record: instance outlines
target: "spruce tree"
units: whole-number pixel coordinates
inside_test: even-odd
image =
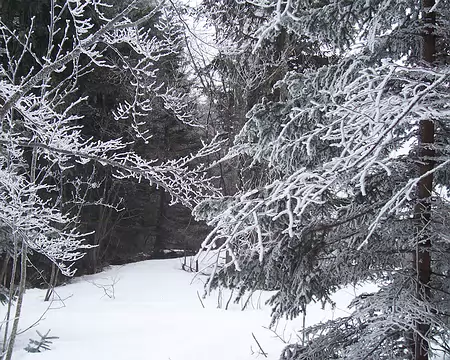
[[[195,210],[197,217],[208,220],[213,229],[204,242],[204,249],[218,248],[231,254],[231,261],[212,274],[208,287],[220,285],[239,288],[239,294],[256,289],[277,290],[271,300],[274,320],[283,316],[294,317],[305,312],[310,301],[331,302],[331,294],[344,286],[372,281],[378,285],[378,291],[354,297],[351,315],[308,328],[309,344],[287,346],[282,355],[283,360],[318,359],[429,359],[435,349],[450,354],[448,321],[449,295],[449,245],[446,233],[450,205],[447,198],[449,159],[448,147],[449,85],[448,47],[449,33],[448,22],[450,5],[448,1],[418,0],[392,1],[251,1],[272,12],[255,33],[255,49],[276,38],[283,31],[300,41],[318,45],[309,58],[323,58],[327,60],[314,64],[302,62],[300,68],[291,70],[276,86],[287,90],[282,99],[262,99],[247,113],[247,121],[223,161],[239,156],[247,158],[248,169],[265,166],[264,177],[247,179],[246,188],[234,195],[201,203]]]

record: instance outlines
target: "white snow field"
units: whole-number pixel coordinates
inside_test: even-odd
[[[228,311],[224,309],[229,297],[230,291],[215,292],[203,300],[204,308],[197,294],[203,295],[203,284],[205,277],[182,271],[180,259],[166,260],[152,260],[120,266],[114,266],[99,274],[75,278],[70,284],[56,288],[57,296],[52,303],[44,302],[45,290],[31,289],[26,293],[20,326],[22,330],[34,324],[50,306],[41,320],[33,327],[20,335],[17,340],[14,360],[218,360],[277,359],[285,343],[267,328],[270,322],[270,308],[263,304],[270,294],[258,292],[254,294],[246,309],[241,311],[243,304],[230,303]],[[339,291],[335,297],[338,306],[333,311],[329,306],[323,311],[320,304],[311,305],[308,310],[307,325],[345,314],[346,308],[354,294],[352,289]],[[51,350],[30,354],[24,350],[31,338],[38,339],[36,329],[43,334],[50,329],[50,335],[58,336],[51,346]],[[278,323],[276,331],[283,340],[294,342],[296,338],[301,336],[302,318]],[[252,334],[256,337],[267,357],[263,355]],[[3,318],[7,307],[0,306],[0,314]],[[219,299],[222,303],[222,308],[218,308]]]

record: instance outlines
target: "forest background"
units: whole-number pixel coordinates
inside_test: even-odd
[[[0,1],[1,204],[0,209],[1,295],[8,307],[3,343],[4,358],[10,360],[24,291],[27,286],[48,286],[48,293],[67,276],[99,272],[104,266],[166,256],[169,249],[183,250],[185,255],[218,253],[206,290],[223,285],[237,290],[237,299],[256,289],[277,291],[270,301],[274,318],[299,316],[311,301],[331,302],[330,295],[345,285],[373,281],[380,291],[354,298],[352,315],[310,328],[311,343],[287,346],[282,359],[428,359],[434,349],[448,349],[449,260],[448,215],[448,155],[449,77],[448,56],[450,3],[435,0],[311,1],[290,0],[204,1],[195,7],[176,2],[76,0]],[[192,30],[196,20],[211,34],[209,39]],[[12,322],[12,302],[18,302]]]

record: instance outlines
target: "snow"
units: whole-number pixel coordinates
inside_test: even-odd
[[[19,327],[24,330],[36,322],[50,305],[42,320],[35,326],[18,337],[13,360],[95,360],[99,359],[118,360],[138,359],[167,360],[239,360],[264,359],[252,334],[254,335],[267,355],[268,360],[276,360],[285,345],[268,327],[270,320],[270,308],[263,303],[271,294],[259,292],[254,294],[246,309],[242,311],[242,304],[230,303],[228,310],[224,309],[231,293],[227,290],[217,291],[203,300],[204,309],[198,295],[202,295],[205,277],[182,271],[180,259],[153,260],[120,266],[114,266],[101,273],[73,279],[69,284],[56,288],[57,296],[52,303],[44,302],[45,290],[29,289],[25,295],[23,313]],[[346,314],[346,307],[355,295],[354,289],[344,289],[335,294],[336,308],[322,310],[319,303],[309,307],[306,323],[310,324]],[[60,337],[51,344],[51,350],[40,353],[28,353],[23,349],[31,338],[38,339],[35,330],[45,334],[51,328],[50,335]],[[301,337],[302,319],[291,321],[282,321],[277,324],[276,332],[283,340],[294,342]],[[4,316],[7,307],[0,306],[0,315]],[[374,290],[373,285],[357,292]],[[220,299],[223,308],[216,307]]]

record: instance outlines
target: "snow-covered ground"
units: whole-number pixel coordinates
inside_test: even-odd
[[[256,292],[244,311],[240,310],[244,303],[235,304],[231,301],[228,310],[224,309],[230,295],[229,291],[215,292],[201,302],[198,294],[203,295],[203,278],[181,270],[180,259],[146,261],[122,266],[114,266],[99,274],[74,279],[70,284],[57,288],[58,297],[50,304],[44,301],[45,290],[29,289],[25,297],[23,314],[20,324],[20,329],[26,329],[33,324],[46,312],[42,319],[33,327],[18,337],[13,360],[145,360],[235,360],[266,359],[255,341],[255,337],[270,360],[278,359],[284,344],[282,340],[294,342],[296,338],[301,336],[302,319],[278,323],[275,333],[267,328],[270,322],[270,308],[264,306],[264,301],[270,294]],[[310,305],[306,322],[310,324],[345,314],[346,307],[354,296],[353,289],[336,293],[337,308],[333,310],[329,308],[322,310],[320,304]],[[44,333],[51,328],[51,335],[60,337],[51,345],[51,350],[40,353],[29,353],[22,349],[27,346],[30,338],[38,339],[35,330]],[[6,308],[0,305],[0,315],[4,316]],[[218,309],[218,302],[223,304]]]

